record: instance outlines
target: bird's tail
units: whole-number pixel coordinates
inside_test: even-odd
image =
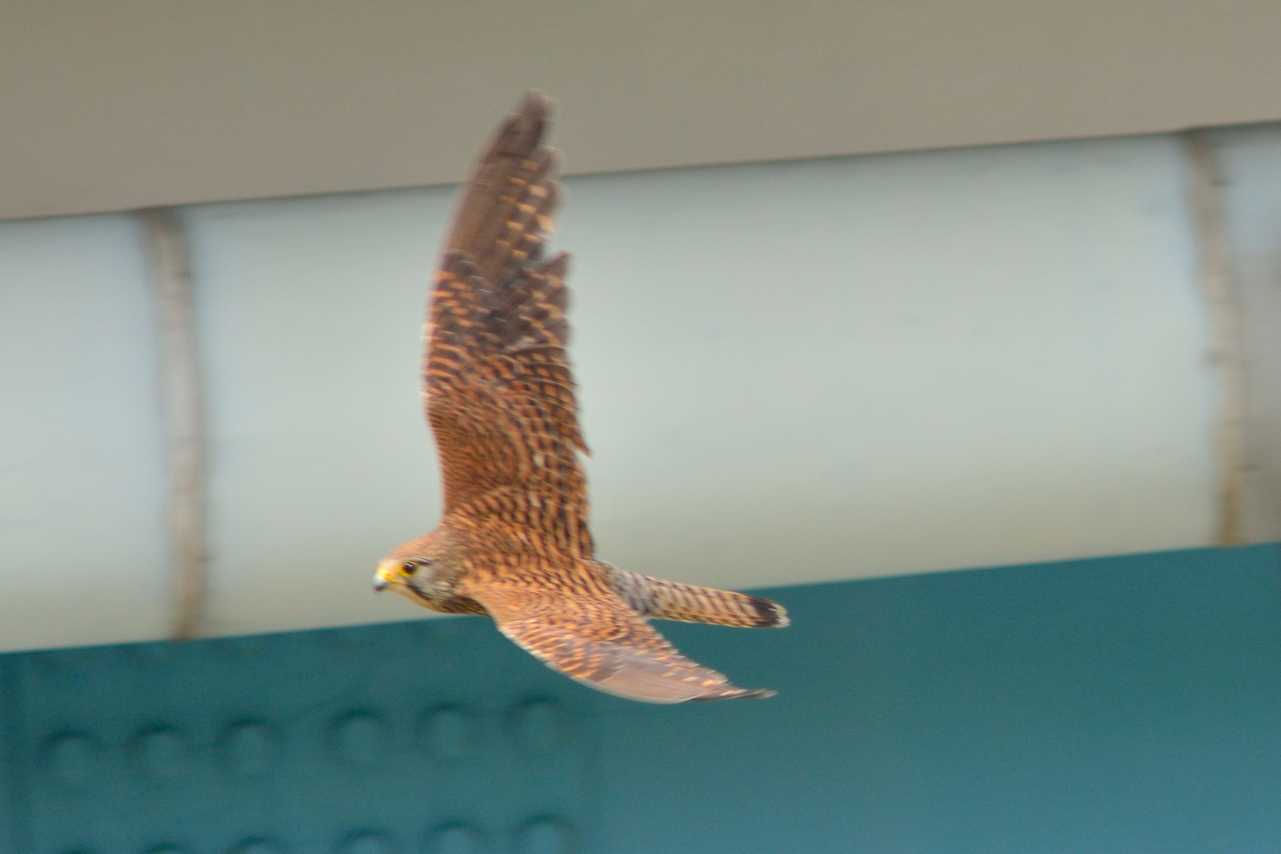
[[[611,576],[618,592],[640,613],[653,618],[738,627],[785,627],[791,622],[784,607],[770,599],[726,590],[670,581],[610,567]]]

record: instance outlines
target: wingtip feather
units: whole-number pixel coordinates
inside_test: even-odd
[[[534,115],[545,117],[552,111],[554,103],[548,95],[537,89],[528,89],[522,99],[517,112],[521,114]]]
[[[772,689],[744,689],[731,686],[727,686],[715,692],[691,698],[691,702],[705,702],[718,700],[739,699],[747,699],[760,700],[774,698],[778,692]]]
[[[489,161],[499,157],[531,157],[541,144],[550,121],[552,101],[540,92],[530,90],[524,97],[515,110],[502,124],[487,155],[482,160]],[[548,153],[548,157],[554,169],[556,158]]]

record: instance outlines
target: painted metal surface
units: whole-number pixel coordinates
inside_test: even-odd
[[[1281,385],[1269,369],[1281,364],[1281,335],[1278,331],[1281,314],[1281,189],[1281,127],[1273,126],[1216,131],[1210,135],[1221,169],[1232,264],[1232,275],[1247,372],[1244,420],[1245,445],[1244,508],[1242,524],[1248,538],[1281,537],[1281,425]]]
[[[5,390],[0,433],[0,648],[53,646],[164,637],[169,621],[162,519],[164,511],[163,439],[158,398],[155,335],[138,227],[128,216],[12,223],[0,228],[0,387]]]
[[[556,245],[574,252],[573,357],[581,384],[595,530],[603,557],[631,569],[711,584],[754,587],[1203,545],[1215,536],[1217,382],[1186,197],[1186,163],[1177,139],[1154,137],[572,179]],[[372,563],[390,545],[431,526],[438,510],[438,473],[417,397],[419,338],[429,274],[452,195],[441,189],[187,208],[179,213],[190,243],[200,368],[206,391],[209,570],[204,632],[219,635],[379,621],[411,616],[410,606],[367,595]],[[12,403],[1,428],[8,481],[1,485],[0,578],[23,595],[0,600],[0,649],[32,648],[162,637],[171,618],[160,527],[164,515],[157,351],[137,225],[124,217],[0,224],[1,380]],[[1277,192],[1263,146],[1224,146],[1237,189],[1225,197],[1231,241],[1266,290],[1269,220]],[[1252,540],[1281,537],[1280,520],[1248,527]],[[1276,363],[1258,359],[1250,382],[1266,389]]]
[[[1263,852],[1281,838],[1281,673],[1274,664],[1281,637],[1281,546],[1204,550],[775,589],[796,620],[788,631],[756,633],[678,625],[670,632],[690,653],[782,691],[776,700],[667,707],[628,704],[563,680],[513,648],[481,619],[452,619],[189,643],[131,645],[0,655],[0,850],[34,854],[194,854],[491,852],[736,854],[886,852]]]
[[[1166,140],[1143,140],[572,180],[557,245],[574,250],[575,361],[589,445],[594,528],[603,556],[625,567],[701,582],[753,586],[1207,543],[1212,522],[1210,421],[1214,374],[1203,358],[1205,331],[1190,255],[1178,147]],[[371,561],[390,544],[430,527],[438,511],[437,472],[417,399],[418,340],[428,272],[451,199],[445,191],[191,209],[189,219],[211,422],[211,584],[207,628],[215,634],[389,618],[387,603],[361,595]]]

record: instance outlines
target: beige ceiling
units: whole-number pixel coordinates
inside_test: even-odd
[[[198,201],[345,191],[457,181],[480,137],[528,86],[541,88],[560,100],[562,121],[556,135],[574,173],[1131,133],[1281,118],[1281,9],[1275,0],[1220,2],[1157,0],[1042,2],[1035,0],[868,0],[845,2],[722,0],[641,0],[595,4],[562,0],[524,3],[465,0],[288,1],[70,0],[59,2],[0,0],[0,218],[14,218]]]

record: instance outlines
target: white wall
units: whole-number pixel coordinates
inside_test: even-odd
[[[1217,367],[1206,358],[1208,331],[1186,198],[1187,164],[1176,138],[1151,137],[570,179],[556,245],[573,251],[573,348],[589,445],[594,527],[604,557],[626,567],[708,583],[757,586],[1191,546],[1210,542],[1215,520]],[[438,511],[438,474],[417,398],[418,337],[427,283],[452,191],[428,190],[193,207],[182,212],[191,246],[209,425],[210,596],[206,630],[217,634],[411,617],[410,605],[369,594],[370,570],[386,547],[431,527]],[[41,646],[155,636],[168,624],[161,541],[162,455],[151,325],[138,232],[124,216],[0,224],[1,384],[10,391],[3,440],[0,647]],[[1232,202],[1235,219],[1266,209]],[[1242,176],[1257,168],[1245,156],[1232,162]]]
[[[160,411],[156,390],[155,338],[138,228],[128,216],[5,223],[0,229],[0,388],[4,389],[0,430],[0,647],[60,645],[115,638],[124,640],[161,637],[168,626],[163,515],[164,481]]]

